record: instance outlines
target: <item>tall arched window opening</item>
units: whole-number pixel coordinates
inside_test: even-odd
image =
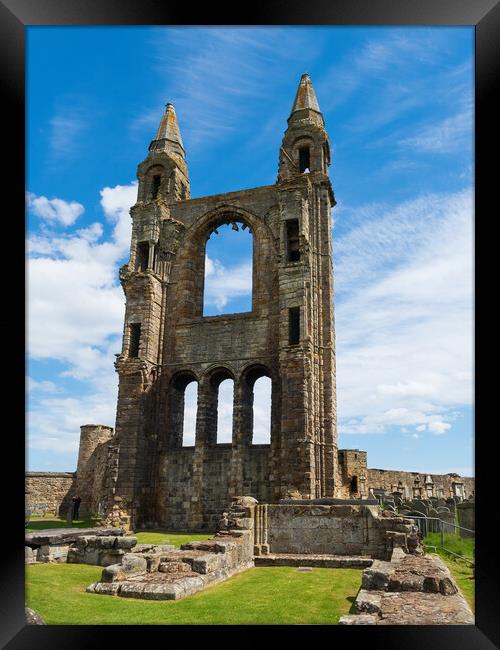
[[[270,444],[271,440],[271,403],[272,383],[270,378],[266,376],[262,376],[255,381],[253,389],[253,429],[252,444]]]
[[[192,446],[195,444],[196,426],[197,403],[198,393],[198,383],[194,380],[186,388],[184,395],[183,431],[182,432],[182,446]]]
[[[205,254],[205,269],[203,303],[203,316],[210,316],[223,314],[247,312],[252,311],[253,240],[253,236],[247,224],[236,221],[212,227],[211,233],[206,243]]]
[[[193,446],[195,442],[196,424],[198,383],[193,375],[189,374],[179,374],[172,382],[170,392],[170,415],[169,438],[173,447],[180,447]]]
[[[234,381],[228,378],[223,380],[218,387],[217,422],[217,443],[231,443],[233,430],[233,407],[234,385]]]

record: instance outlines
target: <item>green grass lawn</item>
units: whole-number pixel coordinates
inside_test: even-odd
[[[60,528],[90,528],[95,526],[96,524],[95,520],[88,519],[78,520],[74,520],[71,525],[65,519],[53,516],[32,516],[26,529],[27,532],[31,532],[40,530]]]
[[[179,601],[147,601],[86,593],[84,588],[100,578],[102,567],[67,564],[42,564],[26,566],[27,592],[27,606],[32,608],[44,618],[47,624],[62,625],[95,624],[337,624],[339,617],[348,613],[360,586],[362,569],[330,569],[316,568],[309,572],[300,572],[294,567],[258,567],[248,570],[204,591]]]
[[[475,606],[474,597],[475,581],[473,578],[473,569],[471,564],[463,560],[456,558],[441,547],[441,538],[440,533],[430,533],[424,538],[424,543],[427,547],[427,552],[436,553],[442,558],[450,570],[459,588],[465,597],[473,611]],[[474,552],[475,542],[474,538],[462,538],[458,535],[445,533],[444,538],[445,548],[474,562]],[[435,545],[436,549],[428,548]]]
[[[172,532],[165,530],[156,530],[154,531],[141,531],[128,534],[135,536],[138,540],[138,543],[163,544],[171,544],[178,548],[183,544],[190,541],[197,541],[210,539],[214,533],[192,533]],[[96,521],[92,519],[76,520],[71,525],[64,519],[52,516],[40,517],[34,515],[25,531],[30,532],[47,529],[75,527],[76,528],[90,528],[96,526]]]
[[[444,546],[452,552],[474,561],[475,538],[463,538],[458,535],[449,533],[444,533]],[[424,543],[427,547],[430,545],[439,548],[441,545],[441,537],[440,533],[429,533],[424,539]]]
[[[209,539],[213,537],[213,533],[187,533],[171,532],[163,530],[159,530],[155,531],[144,531],[134,532],[133,536],[137,538],[138,543],[151,544],[170,544],[178,548],[183,544],[192,541],[201,541]]]
[[[474,595],[475,585],[475,581],[473,577],[473,570],[471,565],[459,559],[456,559],[441,548],[438,548],[435,552],[433,548],[432,553],[436,552],[449,568],[459,588],[463,594],[472,610],[474,612],[475,604]]]

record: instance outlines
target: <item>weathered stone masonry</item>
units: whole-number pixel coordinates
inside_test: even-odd
[[[184,150],[173,106],[169,104],[144,162],[138,167],[138,200],[131,210],[133,224],[130,260],[120,275],[126,298],[126,308],[123,349],[116,362],[119,379],[116,433],[120,445],[116,491],[135,526],[154,525],[192,529],[213,528],[225,504],[235,495],[252,493],[258,500],[273,502],[293,491],[307,498],[336,495],[337,467],[331,211],[335,201],[327,172],[330,161],[330,143],[308,75],[302,77],[280,151],[278,179],[274,185],[191,200]],[[251,230],[254,242],[252,312],[203,318],[205,246],[210,234],[223,223],[236,223]],[[252,445],[252,413],[253,383],[264,374],[272,380],[271,445]],[[235,381],[232,445],[216,445],[217,388],[226,377]],[[191,380],[199,383],[195,447],[183,449],[180,437],[184,389]]]
[[[26,472],[25,481],[25,489],[26,501],[32,514],[37,515],[58,515],[65,512],[70,502],[75,482],[75,472]]]

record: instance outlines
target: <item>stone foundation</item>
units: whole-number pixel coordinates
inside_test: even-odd
[[[353,605],[354,614],[341,617],[339,624],[350,625],[411,625],[474,624],[474,616],[465,599],[459,590],[449,570],[438,556],[407,555],[400,549],[395,549],[390,562],[375,560],[372,565],[363,571],[362,586]]]
[[[158,545],[136,545],[132,553],[124,554],[120,563],[109,566],[103,570],[101,580],[90,585],[86,591],[94,593],[155,600],[176,600],[192,594],[211,584],[224,580],[231,576],[254,566],[253,557],[254,538],[253,527],[253,512],[255,499],[243,497],[237,497],[223,517],[221,523],[221,531],[210,540],[183,544],[180,550]]]
[[[255,556],[269,554],[360,556],[367,558],[390,559],[393,548],[400,547],[408,552],[408,537],[413,536],[413,520],[393,515],[381,513],[377,505],[365,505],[359,501],[351,500],[348,505],[340,505],[342,501],[334,499],[322,499],[313,501],[299,500],[295,503],[290,499],[279,504],[257,505],[255,511]]]

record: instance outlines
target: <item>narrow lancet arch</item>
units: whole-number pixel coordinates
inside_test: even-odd
[[[243,393],[242,397],[243,425],[245,433],[244,437],[249,445],[264,444],[270,444],[271,440],[272,420],[272,383],[271,374],[265,366],[259,365],[248,368],[244,373],[242,379]]]
[[[181,372],[174,376],[171,382],[169,399],[170,405],[169,438],[173,447],[185,447],[194,446],[195,442],[196,428],[196,421],[198,394],[198,382],[196,377],[191,372]]]

